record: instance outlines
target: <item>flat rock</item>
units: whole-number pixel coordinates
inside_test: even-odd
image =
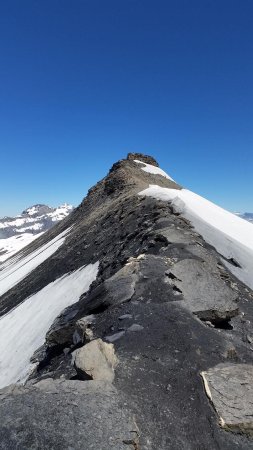
[[[132,315],[130,314],[124,314],[120,316],[119,319],[119,320],[132,319]]]
[[[207,262],[194,259],[184,259],[174,265],[169,274],[173,283],[183,294],[185,306],[198,316],[202,320],[221,322],[230,319],[238,314],[238,306],[235,301],[237,298],[237,293],[230,288],[220,277],[218,271],[216,272]]]
[[[1,421],[0,434],[0,449],[5,450],[19,449],[64,450],[72,449],[77,450],[91,449],[98,450],[125,450],[133,447],[127,447],[124,442],[134,442],[137,436],[136,426],[129,414],[122,406],[122,400],[119,393],[111,383],[92,381],[55,380],[47,379],[34,385],[20,386],[12,386],[0,391],[0,417]]]
[[[145,328],[144,327],[138,324],[134,324],[130,326],[127,331],[130,332],[136,332],[141,331]]]
[[[105,340],[106,339],[108,342],[112,342],[111,343],[116,341],[125,335],[125,331],[120,331],[116,333],[115,333],[112,335],[106,336]]]
[[[152,233],[154,233],[156,237],[163,236],[161,237],[165,238],[168,243],[181,244],[188,244],[192,242],[193,242],[193,237],[191,237],[190,233],[187,234],[182,231],[184,230],[179,230],[173,227],[166,227],[168,228],[159,229],[154,232]]]
[[[253,437],[253,366],[245,364],[220,364],[215,367],[201,373],[203,379],[206,392],[220,418],[220,425],[225,429],[240,433],[245,433]]]

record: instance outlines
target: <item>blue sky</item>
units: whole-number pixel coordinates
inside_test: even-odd
[[[252,28],[253,0],[165,0],[73,0],[9,0],[0,3],[0,152],[1,158],[0,195],[0,215],[15,214],[33,203],[58,204],[65,201],[77,205],[90,187],[107,173],[113,162],[124,157],[130,150],[151,154],[158,159],[162,168],[181,184],[230,210],[253,211],[253,153],[252,149],[253,139],[253,32]]]

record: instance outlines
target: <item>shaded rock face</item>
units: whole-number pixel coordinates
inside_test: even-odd
[[[253,441],[245,435],[225,432],[219,424],[220,411],[213,406],[205,392],[200,373],[222,364],[247,367],[253,365],[252,336],[253,305],[251,294],[228,270],[221,262],[220,255],[195,232],[190,223],[175,212],[169,203],[138,195],[148,184],[157,184],[169,188],[180,189],[179,185],[161,176],[144,172],[134,158],[152,165],[152,158],[135,154],[114,165],[107,177],[100,181],[70,216],[26,249],[26,255],[71,226],[71,230],[64,243],[55,253],[0,299],[0,314],[4,314],[53,280],[86,264],[100,261],[98,277],[86,294],[81,296],[78,302],[62,312],[47,332],[45,344],[34,356],[37,366],[25,387],[14,387],[1,391],[0,414],[0,448],[43,448],[80,449],[85,444],[87,449],[109,449],[180,450],[215,449],[224,450],[253,449]],[[112,344],[117,365],[108,359],[102,349]]]

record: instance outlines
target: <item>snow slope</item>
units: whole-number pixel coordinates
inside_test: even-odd
[[[167,173],[158,167],[150,164],[148,164],[138,160],[134,160],[136,163],[144,165],[146,167],[141,167],[142,170],[148,173],[159,175],[160,175],[172,181],[174,181]]]
[[[48,258],[57,251],[60,246],[64,243],[66,236],[70,230],[70,228],[68,228],[58,235],[58,236],[42,246],[38,249],[25,257],[18,260],[14,257],[4,263],[0,267],[0,287],[0,296],[2,295],[27,276],[34,269]]]
[[[241,267],[236,267],[227,261],[223,261],[232,273],[253,290],[253,229],[252,224],[227,211],[198,195],[186,189],[178,190],[165,188],[155,185],[150,185],[148,189],[143,190],[139,195],[147,195],[165,201],[170,201],[176,210],[192,223],[198,233],[200,233],[207,242],[216,248],[216,249],[224,258],[229,259],[233,258]]]
[[[0,239],[0,263],[4,261],[12,256],[20,250],[29,244],[34,240],[43,234],[44,233],[41,233],[34,235],[30,233],[21,233],[23,234],[13,236],[5,239]]]
[[[46,333],[57,316],[68,306],[78,301],[81,294],[87,291],[91,283],[96,279],[99,263],[90,264],[62,277],[51,283],[41,290],[27,299],[22,303],[0,319],[0,388],[18,381],[23,381],[28,377],[30,372],[34,365],[30,363],[30,359],[35,351],[44,343]]]

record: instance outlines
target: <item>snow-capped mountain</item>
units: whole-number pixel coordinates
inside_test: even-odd
[[[0,220],[0,238],[6,238],[24,233],[38,234],[45,231],[57,222],[64,218],[73,210],[73,206],[66,203],[56,208],[46,206],[48,205],[38,204],[34,205],[24,210],[21,214],[14,217],[5,217]]]
[[[90,189],[87,196],[72,213],[0,266],[0,389],[0,441],[3,449],[22,448],[55,448],[80,450],[86,448],[122,450],[128,448],[154,450],[211,449],[248,450],[252,448],[253,424],[253,353],[252,349],[253,335],[253,228],[251,224],[179,185],[161,169],[153,158],[142,154],[129,154],[127,158],[114,164],[107,176]],[[33,207],[28,212],[33,217]]]
[[[5,217],[0,220],[0,262],[3,261],[27,245],[64,218],[70,214],[73,210],[73,206],[66,203],[55,208],[47,206],[48,205],[38,204],[34,205],[24,210],[21,214],[14,217]]]
[[[239,213],[234,213],[238,216],[252,223],[253,223],[253,213],[245,212],[246,213],[241,213],[237,212]]]

